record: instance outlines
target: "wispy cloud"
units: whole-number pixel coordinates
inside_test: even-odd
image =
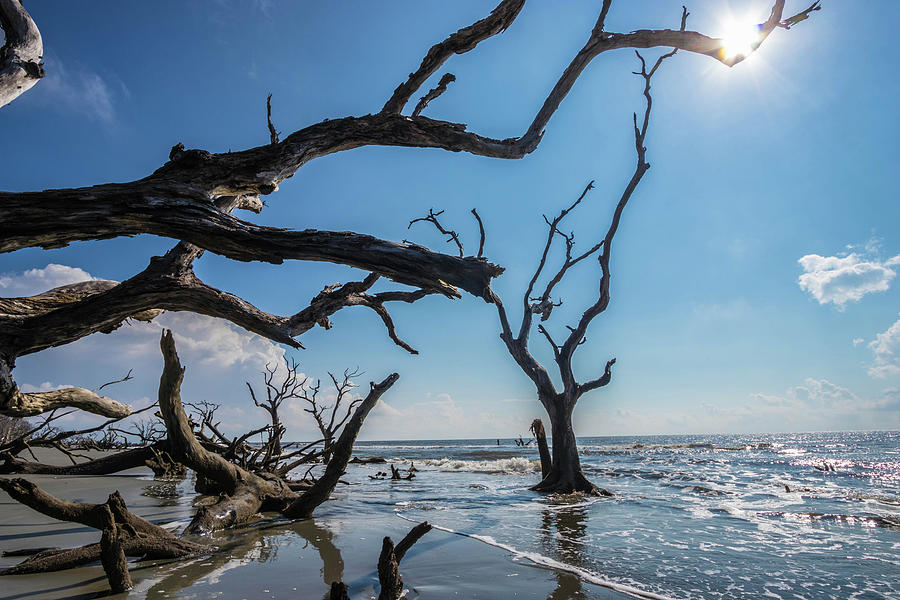
[[[872,377],[883,378],[895,375],[900,375],[900,318],[884,332],[877,334],[876,338],[867,345],[874,353],[875,364],[867,371]]]
[[[207,399],[223,404],[222,417],[236,414],[233,410],[249,403],[244,381],[256,382],[266,364],[279,364],[284,358],[285,349],[258,335],[248,332],[225,320],[186,312],[172,313],[166,312],[149,323],[138,322],[125,325],[110,334],[95,334],[69,344],[19,359],[16,372],[21,388],[26,391],[47,391],[61,387],[53,381],[64,381],[74,386],[90,388],[120,376],[130,369],[135,368],[135,380],[108,390],[110,396],[127,402],[129,398],[155,397],[161,363],[159,344],[161,329],[167,328],[173,331],[180,358],[187,369],[184,390],[185,400]],[[93,279],[87,271],[73,266],[50,264],[45,267],[0,275],[0,296],[24,296],[36,294],[62,285]],[[247,420],[237,418],[222,424],[227,431],[246,430]],[[83,415],[82,422],[91,420]]]
[[[832,303],[841,311],[849,301],[858,301],[866,294],[888,290],[891,282],[896,275],[895,267],[900,265],[900,254],[883,261],[872,254],[878,250],[877,245],[870,243],[861,252],[852,252],[843,256],[823,256],[816,254],[809,254],[797,260],[805,272],[797,279],[800,288],[810,293],[821,305]]]
[[[41,92],[35,95],[58,110],[77,113],[106,124],[111,124],[115,121],[114,94],[107,82],[97,73],[81,68],[71,66],[49,54],[45,59],[46,75],[37,89]],[[127,94],[127,89],[120,83],[123,93]]]

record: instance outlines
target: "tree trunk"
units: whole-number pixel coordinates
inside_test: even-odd
[[[154,450],[158,449],[162,451],[166,447],[164,443],[158,443],[153,445],[124,451],[73,465],[52,465],[25,461],[13,456],[3,456],[5,462],[0,466],[0,474],[38,474],[61,475],[105,475],[147,465],[147,461],[154,459]]]
[[[610,492],[597,487],[587,480],[582,471],[574,432],[571,419],[574,402],[568,403],[561,397],[548,400],[542,400],[542,404],[547,407],[551,425],[552,449],[552,462],[550,472],[540,483],[531,489],[535,491],[561,493],[583,492],[594,495],[611,496]],[[564,406],[570,404],[571,408]]]
[[[539,451],[541,466],[542,480],[546,478],[549,474],[551,469],[552,461],[546,438],[546,436],[542,421],[539,419],[535,419],[530,428],[536,439]]]

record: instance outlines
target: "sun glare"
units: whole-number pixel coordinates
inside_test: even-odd
[[[733,22],[726,23],[723,37],[724,47],[723,49],[725,58],[733,58],[738,56],[747,57],[755,50],[755,46],[759,42],[760,32],[759,25],[743,22],[731,21]]]

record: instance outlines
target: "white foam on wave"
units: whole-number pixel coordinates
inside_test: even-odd
[[[441,471],[465,472],[500,473],[531,473],[540,471],[540,462],[532,461],[522,457],[478,461],[464,460],[448,458],[418,460],[420,466],[433,467]]]
[[[449,533],[472,539],[506,551],[516,556],[527,560],[538,566],[555,570],[571,573],[586,582],[632,596],[632,597],[649,600],[674,600],[670,597],[646,591],[635,587],[607,580],[596,574],[586,570],[548,557],[535,552],[529,552],[521,551],[509,545],[498,542],[493,537],[466,533],[443,527],[431,523],[432,528]],[[394,513],[400,518],[410,522],[418,522],[401,514]]]

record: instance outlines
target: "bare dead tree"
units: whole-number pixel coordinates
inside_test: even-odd
[[[45,75],[42,63],[43,55],[42,37],[36,25],[19,0],[0,0],[0,25],[5,37],[5,43],[0,49],[0,107],[4,106],[35,85]]]
[[[327,463],[331,457],[333,445],[338,433],[348,420],[356,406],[363,401],[361,397],[352,397],[352,391],[358,387],[352,380],[362,374],[358,369],[345,369],[340,380],[332,372],[328,372],[334,391],[334,398],[329,405],[326,400],[320,396],[321,380],[317,380],[315,384],[304,385],[298,397],[310,405],[303,410],[312,415],[323,440],[323,449],[322,453],[323,461]]]
[[[282,453],[281,440],[286,430],[280,419],[278,412],[284,400],[298,397],[307,381],[306,377],[298,372],[299,366],[295,359],[284,358],[284,375],[276,382],[276,377],[279,373],[278,365],[266,364],[263,376],[266,397],[258,399],[250,382],[246,382],[250,394],[254,404],[268,413],[271,423],[268,429],[268,440],[264,447],[264,460],[280,459]]]
[[[185,371],[178,358],[172,333],[165,330],[160,343],[165,363],[159,385],[158,405],[167,431],[166,450],[173,460],[186,466],[212,483],[218,496],[214,504],[200,508],[183,533],[197,535],[244,524],[260,511],[275,511],[288,518],[309,518],[316,508],[328,499],[350,460],[353,445],[365,418],[380,398],[398,379],[398,374],[392,374],[379,383],[371,383],[368,395],[356,408],[333,447],[333,457],[321,477],[298,493],[283,479],[274,475],[253,473],[209,450],[196,438],[181,401],[180,390]],[[214,548],[181,539],[162,527],[149,523],[127,510],[120,496],[113,494],[107,503],[98,505],[70,502],[54,497],[25,479],[0,479],[0,487],[14,499],[42,513],[57,519],[81,523],[104,531],[105,542],[67,550],[50,550],[33,555],[19,565],[0,571],[0,575],[46,572],[69,568],[102,559],[114,589],[124,586],[126,578],[116,545],[120,545],[123,555],[151,558],[179,558],[191,555],[213,552]],[[116,527],[112,527],[106,511],[112,512]]]
[[[161,310],[190,311],[225,318],[248,330],[293,347],[301,347],[296,338],[346,306],[366,306],[378,312],[394,341],[400,343],[384,304],[398,299],[409,303],[433,292],[456,298],[463,290],[491,302],[490,281],[503,270],[479,257],[452,257],[409,244],[400,244],[350,232],[301,231],[258,226],[230,215],[236,209],[258,212],[264,207],[260,197],[277,191],[278,185],[311,160],[341,151],[371,145],[441,148],[495,158],[519,158],[537,149],[547,124],[588,64],[607,51],[625,48],[673,47],[705,55],[732,67],[745,57],[726,54],[724,41],[693,31],[640,29],[626,34],[607,31],[605,22],[613,0],[605,0],[586,42],[564,70],[523,135],[498,140],[467,131],[463,124],[432,119],[419,114],[454,80],[446,73],[437,88],[427,93],[410,116],[402,114],[412,95],[453,55],[468,52],[513,24],[525,0],[503,0],[488,16],[450,35],[430,49],[417,69],[399,85],[378,113],[328,120],[292,133],[276,142],[270,131],[269,143],[251,149],[217,154],[176,144],[169,153],[169,161],[148,176],[132,182],[21,193],[0,193],[0,253],[31,247],[58,248],[73,242],[149,233],[182,241],[163,257],[154,257],[146,269],[124,282],[89,282],[47,292],[36,297],[0,300],[0,412],[13,416],[30,416],[68,405],[112,417],[126,415],[131,408],[81,387],[40,393],[22,393],[12,375],[17,357],[69,343],[92,333],[113,331],[129,318],[148,319]],[[193,263],[205,250],[243,261],[317,260],[349,265],[373,273],[363,281],[323,291],[308,308],[289,316],[269,315],[240,298],[208,286],[193,273]],[[783,19],[785,0],[775,0],[769,18],[760,25],[753,51],[779,26],[789,28],[816,8]],[[412,292],[365,293],[379,276],[417,288]],[[6,52],[4,65],[38,64],[33,26],[25,63]],[[8,15],[2,23],[8,40],[20,40]],[[3,0],[3,8],[21,11],[18,0]]]
[[[17,417],[12,417],[4,415],[0,415],[0,453],[2,449],[15,440],[22,439],[28,434],[31,429],[29,422],[25,419]]]
[[[593,186],[591,181],[575,201],[551,220],[545,216],[548,232],[539,263],[523,295],[523,315],[517,334],[513,333],[505,306],[497,294],[492,297],[500,318],[501,337],[510,355],[535,384],[539,400],[546,410],[551,422],[552,459],[549,471],[533,489],[546,492],[583,492],[608,495],[607,491],[596,488],[582,473],[572,421],[572,414],[578,401],[584,394],[609,384],[615,358],[608,360],[601,376],[583,383],[577,381],[571,364],[577,349],[585,343],[587,330],[592,321],[606,310],[610,301],[610,263],[613,241],[625,208],[650,165],[647,161],[645,143],[652,103],[650,88],[651,78],[664,61],[678,51],[674,50],[659,57],[649,70],[643,57],[636,51],[641,67],[637,73],[644,81],[643,93],[646,103],[642,119],[635,112],[633,120],[637,161],[634,172],[616,204],[610,224],[604,237],[581,253],[575,253],[575,233],[566,234],[560,228],[561,223],[584,199]],[[552,300],[553,291],[574,266],[595,255],[599,263],[601,271],[597,300],[586,309],[575,326],[567,326],[569,333],[561,344],[556,342],[545,324],[551,316],[554,307],[560,305]],[[547,371],[530,353],[528,346],[534,315],[541,315],[537,329],[551,347],[562,387],[559,391]],[[535,296],[535,286],[543,274],[552,248],[559,239],[564,245],[564,258],[561,266],[548,280],[542,292]],[[683,29],[687,15],[686,9],[681,20]]]
[[[615,358],[608,360],[601,376],[583,383],[577,381],[571,364],[577,349],[586,342],[586,332],[592,321],[607,309],[610,299],[610,261],[613,241],[625,208],[650,165],[647,161],[645,142],[652,105],[650,90],[651,79],[663,62],[678,52],[677,48],[660,56],[649,70],[643,56],[635,50],[640,63],[640,71],[636,72],[644,81],[643,93],[646,105],[641,120],[635,112],[633,118],[634,139],[637,158],[635,169],[619,199],[604,237],[580,253],[575,251],[575,234],[565,233],[560,227],[564,219],[581,204],[594,184],[590,182],[575,201],[552,219],[544,217],[548,230],[541,257],[522,298],[522,319],[517,332],[513,331],[506,308],[500,297],[492,291],[489,295],[498,312],[501,328],[500,336],[514,360],[536,386],[538,398],[550,416],[552,442],[552,464],[534,490],[548,492],[583,492],[607,495],[607,491],[599,489],[586,479],[582,473],[572,421],[572,414],[578,401],[584,394],[609,384]],[[597,300],[587,308],[575,326],[567,326],[569,333],[561,344],[557,343],[545,324],[562,301],[553,302],[553,292],[574,266],[591,257],[597,257],[601,270]],[[529,350],[529,341],[535,315],[541,315],[537,329],[551,347],[562,386],[561,391],[555,385],[546,368],[536,360]],[[535,294],[535,286],[542,277],[552,249],[558,241],[564,245],[564,259],[558,270],[548,278],[542,292]],[[449,232],[437,222],[436,214],[432,209],[427,217],[413,221],[430,221],[443,235]],[[685,31],[688,12],[683,7],[680,32]]]

